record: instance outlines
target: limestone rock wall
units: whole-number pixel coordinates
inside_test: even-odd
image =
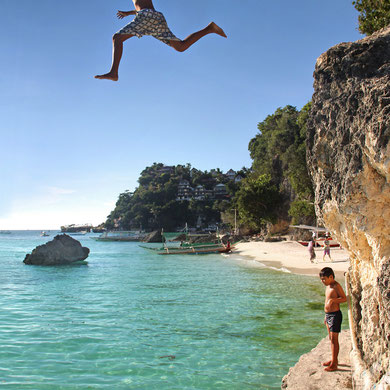
[[[390,26],[373,35],[353,43],[342,43],[332,48],[318,58],[314,74],[314,87],[313,104],[308,126],[308,166],[315,186],[316,212],[325,225],[349,252],[351,261],[350,272],[353,313],[358,345],[364,362],[370,370],[374,382],[386,383],[390,377],[390,182]]]

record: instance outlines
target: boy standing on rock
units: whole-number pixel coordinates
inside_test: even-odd
[[[334,271],[330,267],[325,267],[320,271],[319,275],[322,282],[326,287],[325,296],[325,304],[324,308],[325,312],[325,318],[324,322],[327,327],[331,346],[332,357],[331,360],[323,363],[325,367],[325,371],[336,371],[338,367],[339,344],[338,339],[339,333],[341,332],[342,314],[340,310],[340,304],[347,301],[346,296],[340,284],[335,279]]]
[[[123,42],[134,36],[140,38],[144,35],[150,35],[175,49],[177,51],[182,52],[186,50],[201,38],[208,34],[214,33],[226,38],[226,35],[222,29],[213,22],[203,29],[190,35],[186,39],[181,40],[174,35],[170,30],[162,13],[155,10],[153,5],[152,0],[132,0],[134,4],[135,10],[131,11],[118,11],[116,16],[120,19],[130,15],[135,15],[135,18],[128,24],[116,33],[113,37],[113,57],[111,70],[107,73],[102,75],[96,75],[95,78],[100,79],[106,79],[114,81],[118,81],[118,70],[123,50]]]

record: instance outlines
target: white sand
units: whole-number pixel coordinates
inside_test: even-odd
[[[349,255],[347,251],[339,248],[331,248],[332,263],[327,255],[323,263],[323,248],[316,248],[315,250],[317,263],[311,263],[308,249],[295,241],[282,241],[280,242],[258,242],[238,243],[235,247],[234,253],[243,256],[248,256],[252,258],[257,262],[269,267],[274,267],[278,269],[285,269],[292,273],[317,276],[320,270],[324,267],[330,267],[334,270],[336,277],[344,279],[344,273],[349,269]]]

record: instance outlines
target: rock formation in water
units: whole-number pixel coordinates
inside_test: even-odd
[[[147,235],[143,240],[143,242],[152,243],[162,243],[163,241],[163,237],[160,230],[156,231],[154,231]]]
[[[84,260],[88,257],[90,251],[89,248],[81,246],[80,242],[65,234],[58,235],[51,241],[34,249],[31,254],[27,254],[24,260],[24,263],[30,265],[41,265],[45,266],[62,265],[67,265]]]
[[[342,43],[332,48],[318,58],[314,74],[314,87],[313,104],[308,126],[308,165],[315,186],[316,212],[325,225],[349,252],[351,263],[349,273],[354,321],[352,332],[356,332],[357,350],[362,363],[361,376],[356,371],[355,382],[357,388],[367,388],[374,383],[390,383],[390,182],[390,26],[371,36],[353,43]]]

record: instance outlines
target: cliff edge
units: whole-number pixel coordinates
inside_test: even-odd
[[[349,285],[352,304],[352,331],[354,346],[354,352],[358,357],[360,368],[354,367],[354,388],[371,388],[375,383],[384,390],[390,387],[390,198],[390,26],[372,35],[353,43],[342,43],[332,48],[318,58],[314,74],[314,88],[313,103],[308,125],[307,157],[309,170],[314,183],[317,215],[350,254]]]
[[[340,333],[339,341],[340,345],[339,364],[339,370],[332,372],[326,372],[321,364],[330,357],[330,342],[328,337],[324,338],[314,349],[301,357],[296,365],[290,369],[289,373],[282,379],[282,390],[319,390],[328,389],[347,390],[352,389],[351,370],[349,354],[351,350],[350,332],[345,330]]]

